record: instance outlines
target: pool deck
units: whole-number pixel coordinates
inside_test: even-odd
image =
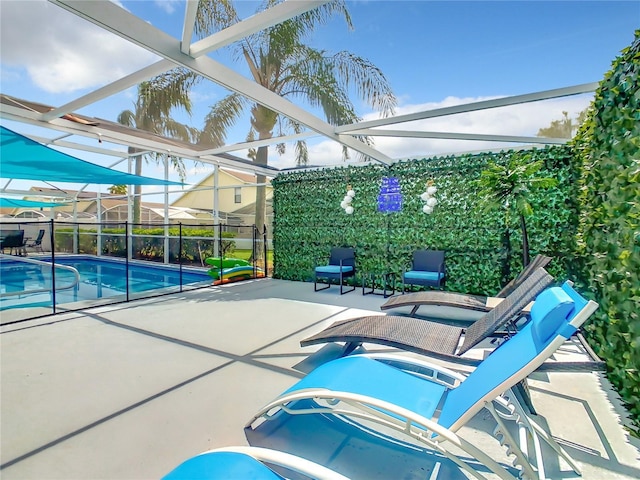
[[[341,319],[381,313],[382,296],[362,296],[359,289],[341,297],[335,287],[314,294],[312,284],[267,278],[67,313],[0,327],[1,404],[0,431],[1,479],[158,479],[188,457],[215,447],[252,444],[284,449],[311,458],[356,479],[432,478],[438,470],[441,478],[467,478],[447,460],[404,445],[380,441],[357,432],[326,426],[315,416],[305,416],[253,432],[244,430],[245,423],[264,405],[301,378],[321,356],[333,354],[331,347],[300,347],[300,340]],[[529,385],[539,424],[546,425],[578,463],[584,480],[640,478],[640,440],[629,435],[623,425],[629,421],[619,399],[602,373],[533,373]],[[508,463],[502,448],[488,436],[492,426],[485,411],[480,413],[459,433],[477,443],[500,462]],[[563,463],[551,459],[547,466],[547,478],[579,478]]]

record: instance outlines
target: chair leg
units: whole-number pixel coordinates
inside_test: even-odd
[[[318,278],[315,274],[314,276],[314,292],[316,292],[324,290],[329,288],[330,287],[330,283],[329,279],[327,279],[327,283],[325,287],[321,288],[317,288],[318,281],[317,283]]]
[[[343,278],[341,274],[340,279],[340,294],[342,295],[346,293],[348,293],[354,290],[355,290],[355,276],[354,279],[354,283],[352,287],[348,290],[344,290],[343,288],[344,284],[343,283]]]

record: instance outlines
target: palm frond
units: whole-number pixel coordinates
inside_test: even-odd
[[[397,105],[397,100],[386,77],[381,70],[368,60],[346,51],[342,51],[329,58],[332,63],[338,80],[344,82],[344,87],[354,87],[361,99],[376,110],[381,112],[384,118],[393,114]]]
[[[135,127],[135,113],[130,110],[126,110],[122,112],[117,116],[117,122],[123,125],[130,127]]]
[[[240,21],[232,0],[199,0],[198,9],[196,17],[195,31],[200,37],[209,35],[228,27]]]
[[[236,93],[232,93],[215,104],[205,118],[205,124],[200,137],[199,142],[201,144],[215,147],[224,145],[229,128],[233,126],[243,111],[248,102],[246,98]]]

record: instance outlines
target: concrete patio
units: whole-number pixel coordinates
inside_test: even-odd
[[[341,297],[336,287],[314,294],[312,284],[277,280],[268,278],[110,306],[105,306],[4,326],[1,330],[1,478],[6,479],[158,479],[188,457],[217,446],[253,444],[278,448],[306,456],[355,479],[394,478],[467,478],[448,460],[401,443],[382,442],[346,428],[322,424],[322,418],[299,418],[252,433],[242,429],[253,413],[304,375],[323,354],[331,355],[332,347],[300,347],[299,341],[339,319],[381,313],[382,296],[362,296],[359,289]],[[578,463],[586,480],[640,478],[640,441],[625,431],[626,415],[615,392],[602,373],[536,373],[528,380],[539,423],[546,426]],[[483,447],[501,463],[508,464],[506,455],[495,439],[488,438],[493,426],[483,411],[460,433]],[[578,478],[568,467],[549,455],[548,478]]]

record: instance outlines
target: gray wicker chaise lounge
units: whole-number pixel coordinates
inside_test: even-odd
[[[317,334],[302,340],[300,345],[305,346],[315,344],[333,342],[345,342],[343,355],[347,355],[363,343],[377,343],[441,359],[476,365],[479,361],[474,359],[460,358],[463,354],[478,344],[483,340],[517,320],[525,307],[535,299],[537,295],[555,281],[543,268],[538,268],[529,275],[516,289],[494,308],[481,318],[465,329],[460,327],[411,317],[378,315],[355,318],[337,322]]]
[[[453,307],[446,310],[445,315],[452,320],[455,315],[455,320],[471,322],[466,315],[459,318],[454,309],[461,309],[465,311],[473,311],[481,313],[486,313],[492,310],[494,305],[489,302],[487,297],[453,292],[437,291],[421,291],[392,297],[380,306],[381,310],[387,310],[402,307],[413,307],[408,316],[414,316],[421,306],[446,307]],[[538,254],[527,267],[515,278],[501,289],[494,297],[505,298],[512,292],[538,268],[546,267],[553,258]]]

